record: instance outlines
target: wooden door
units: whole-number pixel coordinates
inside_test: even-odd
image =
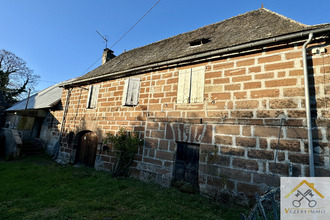
[[[97,149],[98,138],[96,134],[92,132],[89,132],[81,136],[78,142],[78,146],[76,155],[76,159],[75,162],[77,163],[84,164],[89,167],[94,167]]]
[[[190,183],[193,187],[198,188],[198,180],[199,158],[199,145],[177,142],[177,151],[175,164],[174,171],[174,182],[178,181],[181,182]]]

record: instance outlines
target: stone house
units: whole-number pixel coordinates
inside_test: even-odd
[[[58,160],[64,163],[82,162],[97,169],[110,170],[114,162],[114,152],[103,144],[104,135],[109,132],[114,133],[123,127],[130,131],[137,132],[144,141],[144,146],[140,148],[131,168],[131,175],[145,181],[152,181],[168,187],[175,182],[188,183],[199,189],[201,193],[212,195],[218,194],[223,189],[250,194],[278,185],[280,176],[330,176],[329,138],[330,72],[329,42],[330,24],[318,25],[305,25],[266,9],[262,8],[232,18],[138,48],[123,53],[115,57],[110,49],[105,49],[103,64],[85,75],[65,85],[62,100],[66,105],[62,144],[59,154]]]
[[[15,149],[20,150],[24,153],[24,151],[40,151],[41,147],[50,155],[54,154],[56,150],[54,149],[59,139],[60,130],[59,129],[62,121],[63,113],[63,105],[61,101],[62,93],[63,88],[61,86],[63,82],[47,88],[27,98],[16,103],[11,107],[5,110],[6,112],[6,126],[2,130],[6,137],[6,144],[7,152],[11,152]],[[16,147],[14,143],[18,141],[23,146]],[[14,137],[16,137],[16,141],[12,141]],[[64,81],[67,83],[73,80]]]

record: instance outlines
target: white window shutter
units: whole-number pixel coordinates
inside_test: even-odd
[[[129,78],[125,80],[125,83],[123,93],[122,105],[126,105],[127,95],[129,83],[130,79]]]
[[[91,98],[92,94],[93,90],[92,92],[93,88],[93,85],[90,85],[89,87],[87,100],[87,104],[86,108],[90,108],[91,102]]]
[[[138,105],[139,98],[140,86],[141,81],[140,78],[130,78],[130,86],[129,90],[131,94],[131,100],[130,98],[131,104],[132,105]]]
[[[177,98],[177,103],[189,103],[190,91],[190,85],[191,73],[191,69],[186,69],[184,70],[180,70],[179,73],[178,89]]]
[[[125,80],[125,83],[123,95],[122,105],[138,105],[139,101],[140,84],[141,82],[140,78],[130,78]]]
[[[204,90],[205,72],[205,66],[201,67],[192,68],[191,90],[191,97],[190,102],[193,103],[199,103],[204,101]]]
[[[126,103],[124,104],[128,105],[132,105],[133,103],[133,101],[132,100],[134,91],[133,90],[133,84],[135,83],[132,83],[132,78],[129,79],[129,80],[127,92]]]
[[[90,104],[90,108],[95,108],[97,107],[97,103],[99,92],[99,91],[100,86],[99,85],[96,85],[92,86],[92,95]]]

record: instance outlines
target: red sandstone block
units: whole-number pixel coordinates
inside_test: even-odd
[[[148,122],[147,125],[147,129],[157,130],[159,127],[159,123],[155,122]]]
[[[253,77],[256,79],[265,79],[274,78],[274,73],[272,72],[267,72],[269,73],[258,74]]]
[[[158,111],[162,109],[162,105],[160,104],[151,104],[149,107],[149,111]]]
[[[294,68],[294,61],[289,61],[287,62],[282,62],[273,64],[269,64],[265,65],[265,69],[266,71],[279,70],[283,69]]]
[[[202,138],[201,142],[204,143],[212,143],[213,133],[212,125],[206,125],[206,127],[204,135]]]
[[[233,135],[239,135],[240,133],[240,126],[234,125],[217,125],[216,124],[215,129],[216,134],[220,134]]]
[[[284,111],[280,110],[259,110],[261,111],[257,111],[257,117],[260,118],[277,118],[279,115],[284,114]]]
[[[157,159],[147,158],[149,157],[144,157],[143,160],[144,162],[160,166],[162,165],[162,161]]]
[[[159,149],[167,151],[168,149],[168,142],[170,141],[166,140],[160,140],[159,145]]]
[[[232,94],[228,92],[226,93],[212,93],[211,96],[211,100],[226,100],[230,99],[231,95]]]
[[[293,69],[295,70],[290,70],[289,75],[290,76],[300,76],[304,75],[303,70],[304,69]]]
[[[236,61],[236,66],[238,67],[245,66],[249,66],[254,65],[255,61],[255,59],[253,58],[251,59],[244,60],[238,61]]]
[[[153,97],[155,98],[164,97],[164,93],[153,93]]]
[[[234,66],[234,62],[225,62],[227,61],[217,64],[213,65],[213,70],[226,69],[235,67]]]
[[[220,77],[222,76],[222,72],[221,71],[217,71],[215,72],[211,72],[205,73],[205,79],[208,79]]]
[[[156,153],[156,158],[160,159],[165,160],[173,161],[174,159],[174,153],[171,152],[167,152],[158,150]]]
[[[151,138],[158,138],[163,139],[164,137],[164,131],[151,131],[151,136],[150,134]]]
[[[257,161],[253,160],[244,159],[240,158],[234,158],[232,163],[233,167],[244,169],[252,170],[257,171],[259,169]]]
[[[268,87],[276,87],[289,86],[293,86],[297,84],[297,79],[293,78],[289,79],[287,79],[275,80],[265,81],[265,86]]]
[[[231,117],[236,118],[253,118],[254,114],[253,116],[253,111],[247,111],[243,110],[245,111],[231,111]]]
[[[281,61],[281,55],[273,55],[271,56],[263,57],[258,59],[258,63],[267,63]]]
[[[256,146],[256,138],[244,137],[236,137],[236,146],[247,147],[251,147],[255,148]]]
[[[168,85],[164,86],[163,92],[164,91],[171,91],[172,90],[172,86],[171,85]]]
[[[234,92],[234,97],[237,99],[245,99],[247,96],[247,92]]]
[[[159,98],[155,98],[153,99],[152,97],[150,100],[149,98],[149,103],[151,103],[155,104],[156,102],[156,104],[160,102],[160,99]]]
[[[242,76],[234,77],[232,78],[232,82],[239,82],[248,81],[252,79],[252,76],[250,75],[246,75],[248,76]]]
[[[231,82],[230,81],[230,80],[227,76],[226,78],[214,79],[213,82],[214,86],[216,84],[223,84]]]
[[[275,163],[269,163],[269,171],[272,173],[280,174],[286,176],[290,175],[289,174],[289,167],[288,163],[276,163],[276,166]],[[293,176],[299,176],[301,174],[301,170],[300,166],[293,166]]]
[[[256,73],[261,72],[261,67],[259,66],[252,66],[254,67],[249,67],[248,70],[249,73]]]
[[[231,84],[229,85],[225,85],[225,90],[230,90],[228,91],[235,90],[240,90],[241,86],[241,84]]]
[[[200,118],[205,117],[205,111],[195,111],[193,112],[186,112],[186,117],[199,117]]]
[[[302,87],[296,87],[292,88],[283,88],[283,90],[284,96],[289,97],[305,96],[304,88]]]
[[[170,117],[181,117],[181,112],[177,111],[170,111],[172,112],[167,112],[167,116]]]
[[[259,137],[278,137],[279,133],[279,127],[273,127],[259,126],[255,126],[254,135],[254,136]],[[281,131],[281,137],[283,137],[283,131]]]
[[[211,117],[222,118],[228,117],[229,114],[228,111],[208,111],[207,113],[207,117]]]
[[[251,91],[251,98],[255,98],[272,97],[278,97],[279,95],[279,90],[277,89],[269,89],[265,90],[259,90]]]
[[[248,101],[235,101],[236,107],[236,109],[254,109],[258,108],[259,104],[259,101],[255,100],[248,100],[250,101],[246,100]]]
[[[231,76],[244,75],[246,73],[246,69],[244,68],[240,69],[236,69],[230,70],[226,70],[224,75],[227,76]]]
[[[299,58],[302,58],[302,52],[300,51],[296,52],[288,53],[285,54],[285,59],[287,60]]]
[[[248,156],[249,158],[258,159],[270,160],[274,160],[274,153],[273,151],[261,150],[249,150],[248,152]]]
[[[294,99],[277,99],[275,100],[271,100],[269,101],[270,107],[270,108],[275,109],[280,109],[297,108],[298,106],[298,104],[296,99],[292,100]]]
[[[244,154],[245,150],[243,148],[231,147],[221,146],[220,151],[221,154],[231,155],[238,156],[244,156]]]
[[[179,83],[178,82],[178,78],[170,78],[172,79],[167,79],[167,84]]]
[[[250,89],[261,88],[261,82],[249,82],[242,84],[244,85],[244,89]]]
[[[169,97],[175,96],[176,97],[177,96],[177,92],[166,92],[166,95],[164,96]]]
[[[298,140],[280,140],[279,146],[278,146],[278,141],[274,139],[273,141],[272,139],[270,144],[272,149],[276,149],[278,147],[279,150],[285,150],[298,152],[302,151],[300,149],[300,141]]]

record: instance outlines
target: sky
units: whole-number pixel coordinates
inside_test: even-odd
[[[40,91],[54,84],[73,78],[78,77],[101,65],[101,58],[106,42],[95,32],[98,31],[108,39],[109,48],[145,14],[158,0],[42,0],[0,0],[0,49],[4,49],[12,52],[27,62],[27,66],[40,76],[40,81],[35,90]],[[116,56],[124,52],[142,46],[214,23],[260,8],[262,4],[268,9],[307,25],[330,23],[330,0],[317,0],[311,1],[299,0],[178,0],[162,0],[123,38],[112,48]]]

